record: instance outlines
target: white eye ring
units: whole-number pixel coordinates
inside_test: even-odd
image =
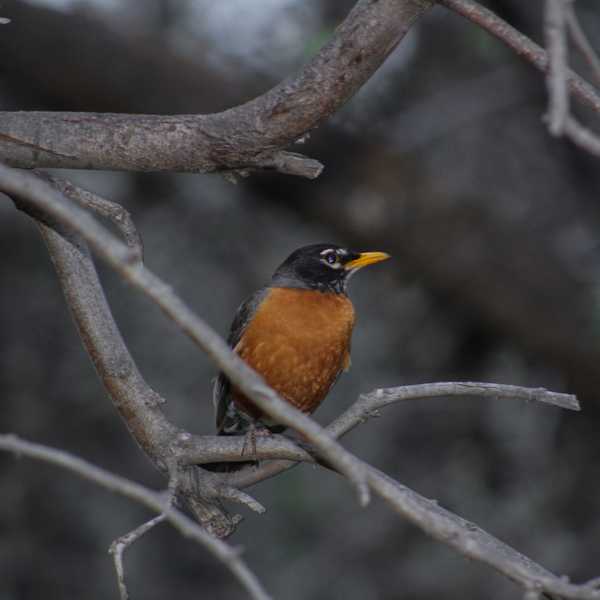
[[[328,249],[321,253],[322,258],[321,261],[322,262],[331,268],[337,269],[342,268],[339,259],[338,252],[333,249]]]

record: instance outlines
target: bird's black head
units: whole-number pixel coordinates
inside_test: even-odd
[[[316,244],[302,247],[293,252],[278,268],[275,272],[272,279],[272,285],[276,287],[288,287],[318,290],[325,292],[346,293],[346,285],[351,275],[364,266],[385,260],[390,257],[387,253],[379,252],[357,252],[332,244]]]

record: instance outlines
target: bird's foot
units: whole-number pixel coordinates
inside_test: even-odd
[[[256,445],[256,441],[258,437],[267,437],[272,435],[271,431],[266,427],[260,424],[252,423],[248,431],[245,436],[244,443],[242,449],[242,457],[248,453],[251,456],[253,461],[258,464],[258,461]],[[251,452],[248,452],[249,448]]]

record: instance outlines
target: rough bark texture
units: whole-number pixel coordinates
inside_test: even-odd
[[[295,141],[333,113],[364,84],[401,40],[414,22],[433,5],[430,0],[384,0],[373,2],[365,0],[358,3],[338,29],[332,38],[298,75],[284,81],[263,95],[243,105],[213,115],[181,115],[177,116],[31,112],[0,113],[0,158],[9,165],[22,168],[45,167],[149,171],[179,171],[206,172],[231,169],[264,168],[313,177],[320,173],[319,164],[279,150]]]

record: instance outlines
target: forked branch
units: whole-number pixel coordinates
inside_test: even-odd
[[[106,471],[80,458],[65,452],[23,440],[13,435],[0,434],[0,449],[53,464],[70,471],[115,493],[129,498],[164,516],[181,534],[196,541],[205,547],[220,561],[227,566],[247,590],[251,597],[257,600],[269,600],[269,596],[253,573],[249,569],[241,558],[238,551],[213,536],[185,515],[165,502],[164,495],[153,491],[129,480]]]
[[[473,0],[438,0],[439,3],[468,19],[493,35],[541,71],[546,74],[549,97],[548,126],[552,135],[566,135],[572,142],[593,155],[600,156],[600,140],[597,135],[580,123],[570,112],[569,93],[571,93],[595,112],[600,112],[600,97],[592,85],[568,68],[567,35],[570,31],[576,44],[592,68],[597,78],[600,62],[584,34],[577,20],[571,0],[546,0],[546,16],[545,25],[547,52],[494,13]]]

